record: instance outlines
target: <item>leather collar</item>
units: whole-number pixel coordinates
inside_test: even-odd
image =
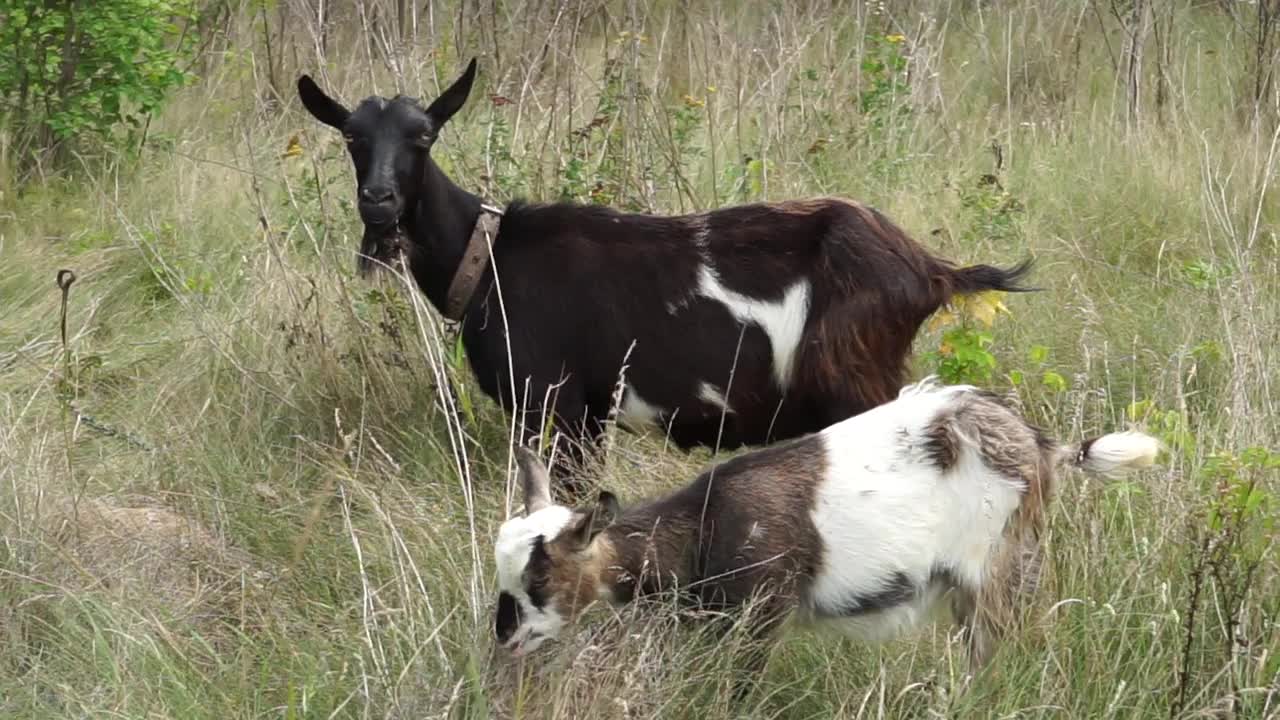
[[[444,316],[451,321],[459,321],[466,310],[475,291],[479,280],[489,263],[493,240],[496,236],[503,210],[483,203],[466,249],[452,280],[446,298]]]

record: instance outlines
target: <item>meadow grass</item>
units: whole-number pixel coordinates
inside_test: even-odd
[[[274,15],[238,7],[200,65],[201,77],[154,119],[140,153],[89,152],[30,177],[0,151],[0,566],[0,717],[551,717],[555,718],[1280,717],[1280,583],[1274,544],[1280,453],[1280,277],[1274,103],[1249,112],[1251,38],[1216,8],[1158,4],[1145,33],[1138,94],[1126,90],[1127,17],[1099,3],[822,3],[413,5],[370,0],[335,9],[324,38],[301,3],[280,3]],[[985,673],[970,679],[955,628],[946,622],[878,648],[799,629],[782,640],[750,705],[728,703],[737,635],[715,642],[663,598],[619,610],[602,608],[564,641],[516,664],[492,647],[492,537],[519,501],[510,485],[510,422],[475,386],[451,332],[403,277],[356,278],[353,177],[339,138],[304,114],[290,88],[297,72],[309,72],[350,103],[374,92],[433,96],[475,54],[482,58],[477,88],[433,152],[458,183],[493,200],[571,198],[654,212],[685,212],[740,202],[836,194],[875,204],[935,251],[963,263],[1037,259],[1036,294],[1012,296],[989,330],[996,370],[982,383],[1016,400],[1031,419],[1067,441],[1133,425],[1168,444],[1159,468],[1118,483],[1067,475],[1051,511],[1046,580],[1023,632],[1008,641]],[[616,432],[592,479],[629,501],[685,483],[714,458],[708,450],[680,454],[659,437]],[[916,340],[916,377],[935,369],[944,327],[930,327]],[[65,348],[59,334],[58,269],[72,268]]]

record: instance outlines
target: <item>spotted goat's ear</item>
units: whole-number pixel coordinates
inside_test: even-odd
[[[552,505],[549,474],[536,454],[527,448],[516,446],[515,452],[518,468],[518,476],[523,489],[525,510],[526,515],[531,514]]]
[[[577,522],[567,531],[568,535],[580,549],[590,544],[597,534],[612,524],[621,513],[620,505],[616,497],[608,491],[601,491],[595,504],[588,508],[579,511]]]

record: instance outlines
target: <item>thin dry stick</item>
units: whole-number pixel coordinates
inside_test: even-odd
[[[64,364],[68,379],[71,379],[70,368],[70,350],[67,337],[67,318],[69,294],[72,284],[76,281],[77,277],[71,269],[60,269],[56,276],[56,283],[61,292],[60,323],[60,333],[63,350]]]
[[[74,272],[64,269],[57,272],[56,281],[61,293],[61,310],[60,325],[63,348],[64,370],[68,382],[72,381],[70,350],[67,342],[66,323],[68,300],[70,288],[75,279]],[[74,433],[67,416],[68,411],[73,412],[70,401],[63,403],[63,428],[64,444],[63,453],[69,480],[74,487],[74,467],[71,456],[72,441]],[[78,542],[80,525],[78,512],[80,497],[84,488],[74,493],[72,499],[72,512],[75,519],[75,530]]]
[[[401,261],[397,276],[401,281],[412,304],[420,338],[435,379],[438,394],[445,413],[445,422],[455,466],[462,490],[471,541],[470,545],[472,564],[470,603],[473,622],[478,622],[480,614],[479,599],[479,578],[481,565],[478,536],[476,530],[475,501],[471,479],[471,470],[466,448],[466,438],[461,413],[451,393],[443,340],[438,327],[432,320],[412,279],[408,274],[407,263]],[[431,335],[426,334],[429,327]]]

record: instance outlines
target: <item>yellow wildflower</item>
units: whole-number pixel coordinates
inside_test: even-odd
[[[1005,293],[1001,291],[987,291],[976,294],[957,297],[933,315],[926,326],[930,332],[957,323],[962,316],[974,319],[986,327],[991,328],[998,314],[1012,315],[1001,299]]]
[[[905,36],[901,34],[892,34],[885,37],[886,41],[892,44],[900,44],[906,40]]]
[[[285,151],[281,157],[283,158],[296,157],[301,156],[303,152],[298,135],[295,134],[290,137]]]
[[[930,319],[927,325],[927,331],[932,332],[955,323],[958,317],[950,304],[936,312]]]
[[[1000,291],[989,291],[965,297],[964,301],[968,314],[989,328],[993,325],[996,315],[1000,313],[1011,314],[1001,300],[1004,293]]]

